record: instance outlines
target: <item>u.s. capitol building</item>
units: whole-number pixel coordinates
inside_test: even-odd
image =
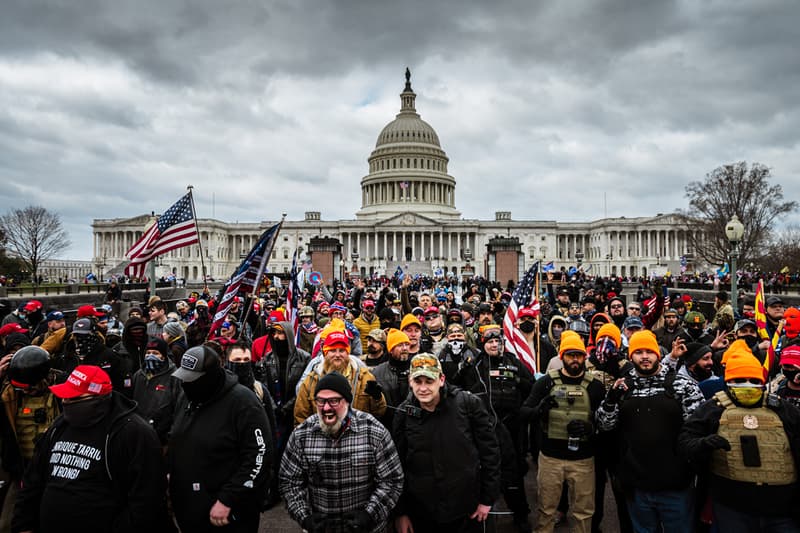
[[[304,220],[285,221],[269,263],[270,272],[288,272],[295,247],[301,258],[309,256],[326,281],[346,273],[392,275],[398,266],[412,273],[432,274],[436,272],[465,276],[480,275],[503,282],[518,278],[535,260],[554,261],[555,268],[577,266],[595,275],[645,275],[668,270],[679,271],[680,256],[692,256],[684,229],[672,215],[632,218],[607,218],[588,222],[568,223],[544,220],[517,220],[507,211],[497,211],[491,220],[463,219],[456,207],[456,178],[448,174],[448,158],[434,129],[418,115],[408,71],[399,114],[379,132],[375,147],[368,158],[368,174],[361,179],[361,208],[352,220],[325,220],[320,212],[307,211]],[[229,277],[262,232],[276,221],[234,223],[201,218],[198,222],[207,272],[220,281]],[[103,277],[120,270],[126,261],[124,255],[142,233],[151,216],[143,215],[133,218],[95,219],[92,224],[94,236],[93,265]],[[193,246],[167,253],[158,259],[157,276],[172,274],[190,281],[202,278],[199,247]]]

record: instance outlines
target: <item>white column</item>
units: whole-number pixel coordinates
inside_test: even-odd
[[[402,232],[402,249],[399,256],[400,257],[402,262],[406,261],[405,260],[406,240],[406,231]]]

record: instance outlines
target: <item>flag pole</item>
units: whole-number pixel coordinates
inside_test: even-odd
[[[190,199],[190,203],[192,210],[193,217],[198,237],[198,245],[200,250],[201,266],[203,283],[204,291],[208,289],[207,284],[207,275],[202,244],[202,239],[199,228],[198,222],[198,218],[196,214],[196,209],[193,197],[193,185],[189,184],[187,188]]]
[[[239,338],[240,340],[244,332],[244,326],[246,323],[253,306],[252,304],[259,289],[261,284],[261,280],[267,263],[272,254],[276,242],[287,214],[283,213],[271,245],[269,251],[265,250],[265,254],[258,271],[253,288],[249,296],[249,302],[239,330]]]
[[[541,330],[541,315],[542,305],[540,291],[540,283],[542,266],[540,261],[536,278],[535,291],[536,298],[539,302],[539,306],[540,312],[536,315],[537,323],[536,346],[536,368],[538,372],[542,373],[540,364],[541,362],[540,352]]]

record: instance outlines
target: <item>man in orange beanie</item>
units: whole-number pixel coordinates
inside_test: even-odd
[[[563,484],[567,483],[569,495],[569,512],[574,523],[574,531],[591,532],[592,519],[595,509],[595,473],[594,456],[596,452],[595,430],[592,421],[605,393],[602,383],[587,373],[585,368],[586,350],[580,337],[575,331],[566,331],[562,334],[559,352],[564,367],[549,372],[534,383],[531,393],[525,402],[522,413],[537,422],[536,433],[539,446],[537,485],[538,489],[538,531],[547,532],[553,531]]]
[[[704,398],[696,383],[660,364],[660,350],[655,336],[650,330],[641,330],[634,333],[629,340],[628,354],[633,366],[608,392],[597,414],[598,424],[603,431],[617,430],[621,441],[620,448],[625,451],[614,473],[617,484],[625,489],[628,495],[627,507],[634,531],[692,531],[693,518],[690,486],[694,476],[687,462],[676,450],[677,438],[684,420],[703,402]]]
[[[795,513],[800,456],[800,411],[772,394],[765,400],[763,366],[749,351],[744,341],[735,341],[725,354],[725,388],[698,409],[686,422],[679,438],[679,451],[707,473],[715,524],[719,531],[754,532],[771,531],[800,532]]]
[[[409,390],[409,377],[410,359],[409,354],[410,340],[407,334],[402,331],[393,328],[388,331],[387,338],[387,347],[389,354],[388,360],[372,368],[372,372],[382,390],[387,403],[387,407],[395,408],[407,398]],[[381,422],[391,431],[393,427],[393,410],[388,408]]]

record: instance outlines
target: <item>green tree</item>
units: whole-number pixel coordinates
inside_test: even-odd
[[[772,230],[777,219],[797,209],[798,205],[796,201],[784,201],[782,187],[778,184],[770,184],[771,173],[769,167],[756,162],[750,166],[744,161],[721,166],[708,173],[704,180],[691,182],[685,188],[686,196],[689,200],[689,210],[678,212],[685,225],[692,231],[687,232],[689,245],[697,256],[714,265],[720,265],[729,258],[730,244],[725,233],[726,224],[736,214],[744,226],[744,234],[739,247],[739,265],[759,259],[770,241]]]
[[[58,215],[40,206],[29,206],[22,209],[12,209],[7,214],[0,217],[0,231],[4,236],[8,249],[21,260],[31,273],[34,283],[38,282],[38,270],[42,262],[52,258],[57,254],[70,246],[70,241]]]

